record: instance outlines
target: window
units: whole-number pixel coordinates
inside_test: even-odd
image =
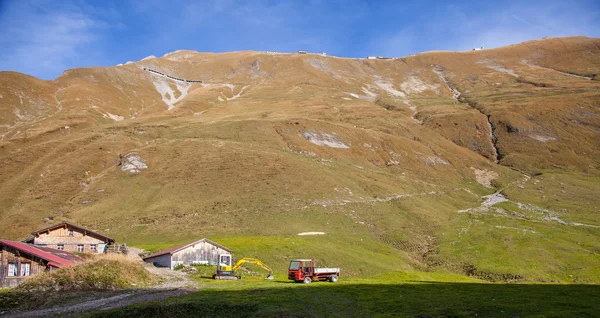
[[[78,244],[77,247],[77,251],[79,252],[83,252],[84,250],[84,245],[82,244]]]
[[[17,276],[17,265],[13,263],[9,263],[8,266],[8,271],[7,276],[9,277],[13,277]]]
[[[300,262],[296,261],[292,261],[290,264],[290,265],[289,269],[292,270],[298,270],[300,266]]]
[[[58,244],[57,247],[58,250],[64,250],[64,245],[62,244]]]
[[[91,244],[90,246],[90,250],[92,251],[96,251],[96,245],[95,244]]]
[[[73,237],[74,235],[74,234],[73,230],[69,229],[68,231],[68,235],[69,237]]]
[[[30,276],[30,273],[31,263],[21,263],[20,276]]]
[[[231,255],[220,255],[220,266],[230,266],[231,264]]]

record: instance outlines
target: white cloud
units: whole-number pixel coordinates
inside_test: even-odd
[[[3,48],[0,52],[0,70],[15,70],[29,74],[35,74],[47,79],[55,74],[58,74],[78,61],[86,60],[86,54],[97,55],[89,52],[88,48],[95,45],[100,36],[98,31],[109,27],[108,23],[97,19],[86,13],[80,7],[60,5],[50,9],[38,7],[34,1],[9,2],[0,16],[0,27],[3,31],[0,36],[0,44]]]

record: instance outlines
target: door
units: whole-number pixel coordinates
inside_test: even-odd
[[[313,268],[312,261],[302,261],[302,266],[301,268],[303,276],[313,276]]]

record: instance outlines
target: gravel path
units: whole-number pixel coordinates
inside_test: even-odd
[[[75,305],[64,306],[21,312],[10,314],[10,317],[35,317],[60,315],[61,317],[70,316],[89,311],[96,310],[105,310],[123,307],[144,302],[160,300],[183,295],[196,291],[192,289],[175,289],[169,290],[149,289],[147,290],[142,290],[126,292],[120,295],[83,302]]]

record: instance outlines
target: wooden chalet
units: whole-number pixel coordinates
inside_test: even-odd
[[[13,287],[18,285],[25,279],[43,272],[58,268],[76,265],[84,261],[84,259],[78,256],[65,251],[57,250],[45,247],[38,247],[21,242],[6,240],[0,240],[0,287]]]
[[[231,254],[234,252],[226,247],[204,238],[200,240],[173,247],[155,253],[143,258],[144,262],[152,263],[158,267],[168,267],[172,269],[181,264],[185,265],[204,264],[216,265],[218,261],[218,254]]]
[[[81,252],[98,254],[103,253],[107,250],[107,247],[114,244],[115,240],[107,236],[68,222],[63,222],[32,232],[32,237],[24,241],[24,242],[33,244],[37,246],[43,246],[71,252]]]

